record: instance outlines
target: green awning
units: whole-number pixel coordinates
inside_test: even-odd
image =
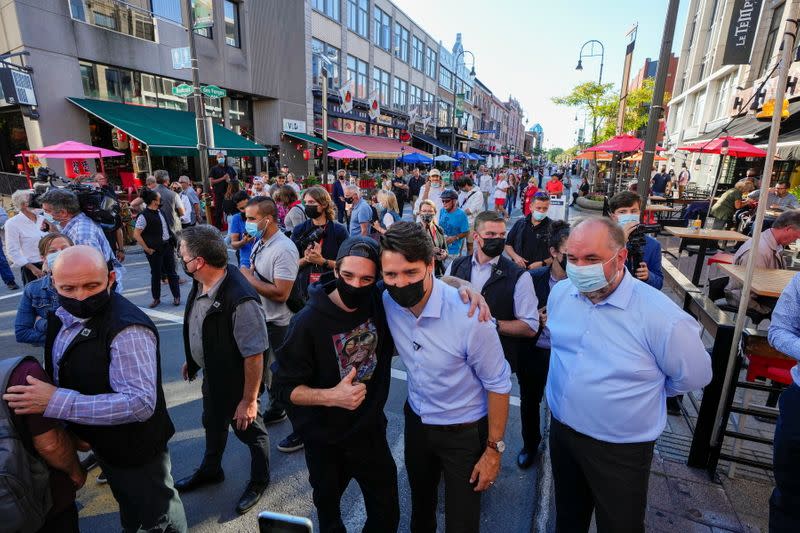
[[[130,136],[147,145],[150,155],[157,156],[197,156],[197,141],[195,115],[189,112],[81,98],[67,97],[68,100],[92,115],[123,131]],[[255,143],[217,124],[214,124],[214,146],[209,148],[210,155],[219,150],[225,150],[228,156],[265,156],[269,153],[264,146]]]
[[[284,134],[293,138],[321,146],[323,142],[323,139],[315,136],[304,133],[292,132],[287,131],[283,131]],[[330,139],[328,141],[329,152],[336,151],[347,148],[345,146],[334,141]]]

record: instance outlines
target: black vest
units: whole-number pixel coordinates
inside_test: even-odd
[[[59,386],[86,395],[114,393],[110,385],[109,370],[111,342],[126,327],[137,325],[150,329],[156,336],[156,403],[153,415],[145,421],[106,426],[79,424],[67,421],[68,428],[89,444],[100,457],[115,466],[132,467],[147,463],[156,455],[166,450],[168,441],[174,433],[174,427],[167,411],[162,387],[158,331],[150,319],[136,306],[114,291],[109,303],[100,313],[88,320],[66,349],[60,360],[57,373]],[[52,356],[53,344],[63,322],[52,312],[48,319],[45,347],[45,367],[50,377],[56,377]]]
[[[494,318],[500,320],[515,320],[514,303],[515,286],[519,278],[527,272],[503,256],[500,256],[498,263],[493,267],[489,278],[481,291],[481,295],[485,298]],[[505,355],[513,371],[516,371],[517,362],[518,358],[528,355],[533,344],[529,338],[513,337],[500,334],[500,339]],[[467,281],[471,280],[472,264],[472,256],[463,256],[456,259],[451,266],[451,275]]]
[[[233,327],[234,312],[239,304],[248,300],[259,301],[258,294],[235,266],[227,265],[227,275],[216,292],[215,299],[203,320],[202,334],[204,369],[204,376],[208,389],[208,396],[211,401],[205,402],[204,423],[206,428],[227,429],[244,392],[244,360],[236,342]],[[189,295],[186,306],[183,330],[185,353],[189,376],[193,377],[200,369],[191,354],[189,335],[189,323],[192,309],[201,286],[195,281]]]
[[[142,238],[148,247],[159,251],[162,247],[164,242],[163,237],[163,225],[159,211],[145,208],[139,216],[143,216],[146,222],[146,226],[142,233]],[[168,228],[167,234],[171,236],[170,230]]]

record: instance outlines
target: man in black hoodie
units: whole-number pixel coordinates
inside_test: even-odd
[[[379,274],[379,250],[375,240],[359,236],[347,239],[340,248],[337,256],[334,280],[310,286],[308,303],[292,320],[284,343],[276,353],[279,367],[272,381],[278,398],[286,407],[295,429],[303,438],[310,482],[322,532],[345,532],[340,511],[341,495],[354,477],[362,489],[367,513],[365,532],[389,532],[397,530],[399,518],[396,466],[386,439],[386,418],[383,411],[387,399],[391,376],[391,362],[394,346],[386,321],[377,281]]]

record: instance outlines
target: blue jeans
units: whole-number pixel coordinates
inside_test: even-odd
[[[5,256],[3,249],[2,241],[0,239],[0,276],[5,284],[8,285],[15,282],[15,278],[13,273]]]
[[[800,462],[798,458],[800,454],[800,388],[794,383],[782,393],[779,400],[779,417],[776,424],[774,439],[774,449],[773,466],[776,485],[770,500],[769,533],[800,532]]]

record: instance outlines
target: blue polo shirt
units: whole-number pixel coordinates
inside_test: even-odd
[[[363,223],[371,224],[372,220],[372,210],[368,203],[365,200],[361,199],[352,207],[349,229],[349,236],[356,236],[361,235],[361,228],[360,224]]]

